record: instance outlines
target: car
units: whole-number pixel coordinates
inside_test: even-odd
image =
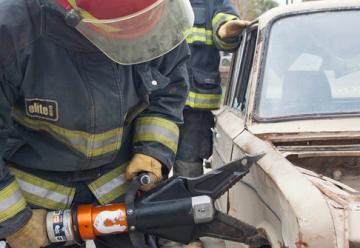
[[[259,17],[241,34],[241,44],[233,58],[223,108],[214,112],[216,123],[213,133],[214,145],[211,166],[216,168],[246,155],[262,155],[262,158],[252,165],[249,173],[225,195],[218,203],[221,210],[259,229],[267,237],[272,247],[317,248],[351,248],[360,247],[360,49],[360,30],[357,26],[360,22],[360,1],[344,0],[340,1],[315,1],[278,7],[270,10]],[[246,247],[242,244],[227,242],[227,248]]]

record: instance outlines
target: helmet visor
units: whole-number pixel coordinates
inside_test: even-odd
[[[159,0],[148,7],[131,15],[113,19],[99,19],[92,17],[90,13],[80,10],[80,13],[83,18],[75,28],[111,59],[117,63],[122,64],[135,64],[148,61],[158,57],[170,51],[181,43],[186,37],[193,24],[194,16],[189,0]]]

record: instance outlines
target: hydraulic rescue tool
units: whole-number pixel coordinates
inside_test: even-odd
[[[47,229],[50,242],[60,242],[72,240],[78,242],[85,240],[91,240],[101,235],[111,235],[128,232],[133,245],[137,248],[157,247],[154,236],[163,238],[186,244],[191,241],[205,236],[245,243],[252,247],[269,247],[266,238],[254,227],[216,210],[213,203],[218,198],[249,172],[250,166],[262,156],[244,156],[243,158],[211,171],[204,175],[196,178],[173,177],[166,180],[150,191],[139,195],[138,191],[141,185],[148,183],[149,177],[145,174],[140,175],[130,183],[125,199],[125,203],[113,204],[103,206],[85,205],[80,205],[68,210],[49,212],[47,216]]]

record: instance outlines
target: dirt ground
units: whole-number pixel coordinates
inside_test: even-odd
[[[211,238],[202,238],[201,240],[203,241],[204,247],[205,248],[225,248],[225,244],[224,241]],[[87,242],[87,248],[95,248],[93,242]]]

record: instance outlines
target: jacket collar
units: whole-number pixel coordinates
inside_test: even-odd
[[[100,52],[100,50],[98,49],[79,32],[74,28],[70,26],[66,23],[65,18],[67,11],[65,8],[53,0],[40,0],[41,10],[41,32],[43,36],[58,44],[58,45],[66,48],[70,50],[86,52]]]

